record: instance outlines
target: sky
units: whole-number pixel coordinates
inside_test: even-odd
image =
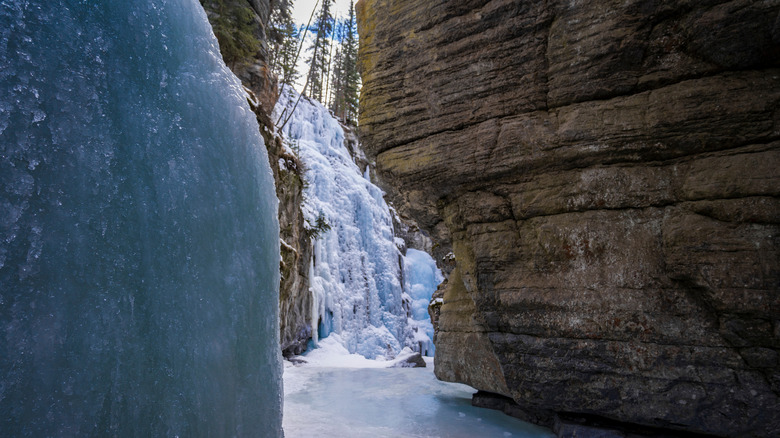
[[[293,0],[293,19],[296,24],[301,25],[306,25],[309,21],[309,19],[316,2],[318,12],[321,5],[322,0]],[[334,17],[338,19],[347,17],[349,12],[350,0],[335,0],[332,4],[331,12]],[[298,70],[301,74],[301,78],[294,84],[296,89],[301,93],[304,85],[308,68],[304,62],[307,57],[305,50],[298,61]],[[309,46],[306,43],[304,50]],[[312,20],[316,20],[316,12],[315,16]]]
[[[318,0],[294,0],[293,5],[293,18],[296,23],[301,24],[306,24],[308,21],[315,4]],[[345,17],[348,15],[350,0],[335,0],[332,7],[332,13],[334,17],[341,18]],[[317,5],[318,10],[321,5],[321,0]]]

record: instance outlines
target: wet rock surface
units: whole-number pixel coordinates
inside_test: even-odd
[[[396,208],[433,237],[433,251],[449,275],[438,314],[436,367],[437,377],[512,398],[528,416],[549,424],[556,413],[574,413],[681,433],[754,436],[776,435],[780,427],[780,294],[780,199],[780,3],[767,1],[622,1],[566,2],[361,0],[358,5],[363,77],[360,135]]]

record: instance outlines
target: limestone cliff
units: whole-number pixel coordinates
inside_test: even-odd
[[[278,97],[277,79],[269,69],[266,36],[269,16],[275,0],[201,0],[221,45],[223,57],[228,65],[241,80],[248,92],[250,104],[256,115],[267,149],[279,200],[280,246],[281,257],[280,314],[281,348],[285,355],[300,354],[311,336],[311,295],[309,291],[308,272],[312,251],[311,241],[304,227],[304,219],[301,209],[303,198],[303,169],[297,157],[286,152],[281,138],[275,134],[274,122],[269,118]],[[251,35],[257,46],[235,44],[236,35],[240,32]]]
[[[652,0],[537,1],[491,0],[361,0],[358,5],[363,83],[360,120],[361,138],[398,210],[432,235],[440,262],[452,250],[456,262],[444,289],[436,348],[436,372],[440,379],[467,383],[479,389],[512,397],[527,418],[547,424],[575,417],[715,435],[774,436],[780,429],[780,267],[780,172],[780,5],[777,1],[717,0],[663,2]]]

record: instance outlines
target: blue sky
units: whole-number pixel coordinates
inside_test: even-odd
[[[308,23],[310,17],[316,2],[318,11],[322,3],[315,0],[294,0],[293,5],[293,19],[296,23],[304,25]],[[348,16],[349,10],[350,0],[334,0],[332,7],[332,13],[335,18],[342,18]],[[298,62],[298,69],[301,74],[301,78],[294,84],[296,89],[300,92],[303,88],[308,67],[304,62],[308,55],[304,50]],[[308,48],[308,43],[304,48]],[[315,17],[316,20],[316,12]]]

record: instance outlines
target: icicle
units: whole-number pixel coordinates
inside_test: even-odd
[[[317,346],[319,341],[318,336],[319,304],[319,293],[315,291],[313,285],[310,288],[310,292],[312,296],[311,323],[312,343],[315,348]],[[312,258],[310,262],[310,267],[309,272],[312,273],[314,272],[314,258]]]

